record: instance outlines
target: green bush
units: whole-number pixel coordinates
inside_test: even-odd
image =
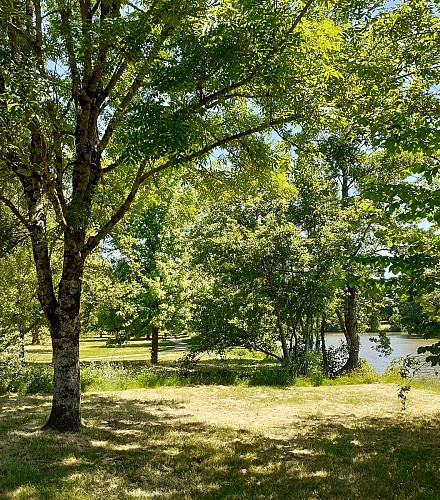
[[[3,358],[0,363],[0,393],[8,393],[6,392],[25,394],[23,395],[40,393],[47,394],[52,393],[53,387],[53,371],[50,365],[45,365],[29,364],[13,358],[9,358],[7,363]]]

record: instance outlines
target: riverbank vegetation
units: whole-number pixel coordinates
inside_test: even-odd
[[[411,357],[403,358],[395,358],[385,372],[381,374],[377,373],[364,359],[360,359],[358,366],[347,375],[329,378],[322,375],[321,360],[310,358],[307,373],[293,365],[282,365],[270,357],[240,349],[236,349],[227,355],[206,354],[202,356],[165,346],[161,352],[161,364],[152,364],[144,359],[150,355],[149,348],[138,346],[144,352],[135,354],[96,357],[96,361],[81,361],[81,392],[110,391],[133,389],[167,387],[183,387],[213,385],[251,387],[261,386],[274,387],[310,387],[342,385],[392,383],[396,385],[396,398],[398,388],[405,386],[430,389],[434,391],[440,391],[440,380],[435,372],[420,374],[418,361]],[[0,374],[0,394],[15,393],[24,395],[37,394],[50,394],[52,390],[53,368],[49,362],[41,363],[34,360],[23,363],[9,364]],[[104,353],[108,355],[108,348]]]

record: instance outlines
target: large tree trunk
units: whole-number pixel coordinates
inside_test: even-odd
[[[79,313],[81,296],[81,283],[84,266],[84,260],[79,251],[76,242],[78,234],[74,238],[73,233],[66,233],[64,240],[64,254],[63,273],[59,284],[58,307],[55,315],[49,318],[52,341],[54,377],[54,386],[51,415],[43,429],[52,429],[62,432],[77,432],[82,425],[81,416],[81,393],[79,355],[79,345],[80,323]]]
[[[48,420],[43,429],[53,429],[62,432],[76,432],[82,427],[81,412],[81,391],[79,357],[79,319],[68,323],[64,320],[60,325],[58,332],[52,332],[53,365],[54,371],[52,409]]]

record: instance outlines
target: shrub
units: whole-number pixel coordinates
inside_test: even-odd
[[[53,371],[50,365],[27,364],[17,357],[11,356],[5,357],[4,355],[0,360],[0,393],[5,393],[10,392],[24,394],[51,393],[53,388]]]

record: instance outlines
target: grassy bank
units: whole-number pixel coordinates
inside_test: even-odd
[[[50,402],[49,397],[10,395],[0,397],[0,499],[135,499],[139,498],[184,499],[196,498],[205,499],[317,499],[437,499],[440,489],[439,460],[440,394],[426,389],[410,390],[407,410],[402,412],[396,396],[396,384],[372,384],[368,385],[281,388],[232,386],[170,387],[142,390],[85,394],[83,412],[88,427],[78,435],[59,435],[43,433],[39,430],[48,414]]]
[[[294,371],[275,362],[260,357],[219,359],[218,357],[205,357],[195,365],[176,359],[183,353],[173,352],[177,357],[173,360],[163,361],[154,367],[148,360],[106,360],[91,362],[81,362],[81,383],[83,392],[116,391],[131,389],[166,387],[182,387],[202,385],[218,385],[252,387],[257,386],[287,387],[294,386],[322,386],[369,384],[381,382],[408,385],[407,381],[400,378],[396,372],[377,375],[369,365],[362,361],[359,367],[348,376],[331,379],[324,378],[321,373],[311,373],[306,377],[297,377]],[[30,362],[23,365],[10,366],[0,373],[0,395],[9,392],[25,395],[52,393],[53,368],[50,364]],[[418,379],[411,382],[411,386],[422,388],[426,387],[440,392],[440,379],[438,377],[429,379]]]

